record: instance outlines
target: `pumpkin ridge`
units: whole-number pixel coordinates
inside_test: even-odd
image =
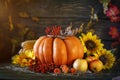
[[[84,51],[83,46],[80,41],[77,37],[73,37],[73,39],[76,41],[75,44],[76,42],[78,53],[79,51],[78,58],[83,58],[84,54]]]
[[[39,54],[38,56],[39,52],[39,45],[41,44],[42,40],[43,40],[47,37],[45,36],[43,36],[39,38],[35,43],[33,47],[34,55],[35,53],[36,58],[39,58]]]
[[[40,46],[39,44],[39,55],[38,53],[40,61],[44,64],[45,63],[45,59],[43,53],[43,48],[45,40],[43,39],[41,42]],[[46,38],[45,37],[45,39],[46,39]]]
[[[72,41],[71,42],[72,37],[66,37],[66,39],[64,41],[66,45],[67,51],[68,60],[67,58],[67,64],[70,65],[72,61],[75,57],[74,56],[76,55],[73,55],[74,49],[74,45]]]
[[[80,44],[82,44],[81,42],[78,42],[79,39],[76,38],[76,37],[73,36],[70,36],[70,37],[66,37],[64,41],[66,45],[67,48],[67,56],[68,56],[67,63],[68,65],[71,65],[74,60],[78,58],[82,58],[83,56],[82,57],[83,53],[82,54],[80,50],[77,49],[80,49],[79,47],[82,46]],[[81,50],[82,50],[82,49]]]
[[[43,56],[45,60],[46,63],[53,63],[53,55],[52,57],[53,53],[53,49],[52,51],[53,47],[52,49],[53,45],[53,38],[49,37],[47,37],[44,42],[43,49],[43,55],[45,56]]]
[[[67,54],[65,45],[63,40],[59,38],[55,38],[54,42],[53,43],[53,60],[56,66],[57,65],[58,66],[63,64],[67,64]]]

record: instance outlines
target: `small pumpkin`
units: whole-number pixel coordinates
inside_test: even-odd
[[[83,58],[84,54],[84,51],[83,46],[79,39],[77,37],[73,36],[68,36],[63,39],[58,37],[57,37],[41,36],[35,43],[33,47],[33,52],[34,50],[35,55],[40,61],[42,64],[47,63],[53,63],[57,66],[64,65],[62,64],[71,65],[75,59],[79,58]]]

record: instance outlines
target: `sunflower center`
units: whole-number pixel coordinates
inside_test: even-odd
[[[107,58],[103,55],[99,57],[99,61],[100,59],[103,63],[103,65],[105,65],[107,61]]]
[[[94,49],[96,46],[95,42],[91,40],[89,40],[85,42],[86,48],[90,50]]]

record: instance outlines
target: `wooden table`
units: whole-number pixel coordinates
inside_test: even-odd
[[[120,76],[120,74],[118,71],[117,73],[113,72],[109,72],[103,73],[104,72],[98,73],[88,73],[80,74],[72,75],[68,73],[69,74],[63,75],[65,74],[56,75],[52,73],[43,74],[41,73],[35,73],[31,71],[26,68],[22,68],[11,64],[12,63],[4,63],[0,65],[0,79],[5,80],[74,80],[72,79],[77,80],[111,80],[116,77]]]

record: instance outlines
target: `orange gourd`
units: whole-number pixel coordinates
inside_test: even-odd
[[[34,52],[36,57],[39,59],[42,64],[47,63],[53,63],[57,66],[64,65],[62,64],[71,65],[75,59],[79,58],[83,58],[84,54],[84,51],[83,46],[79,39],[77,37],[73,36],[69,36],[64,38],[64,39],[56,37],[53,37],[43,36],[39,38],[35,43],[33,49]]]

